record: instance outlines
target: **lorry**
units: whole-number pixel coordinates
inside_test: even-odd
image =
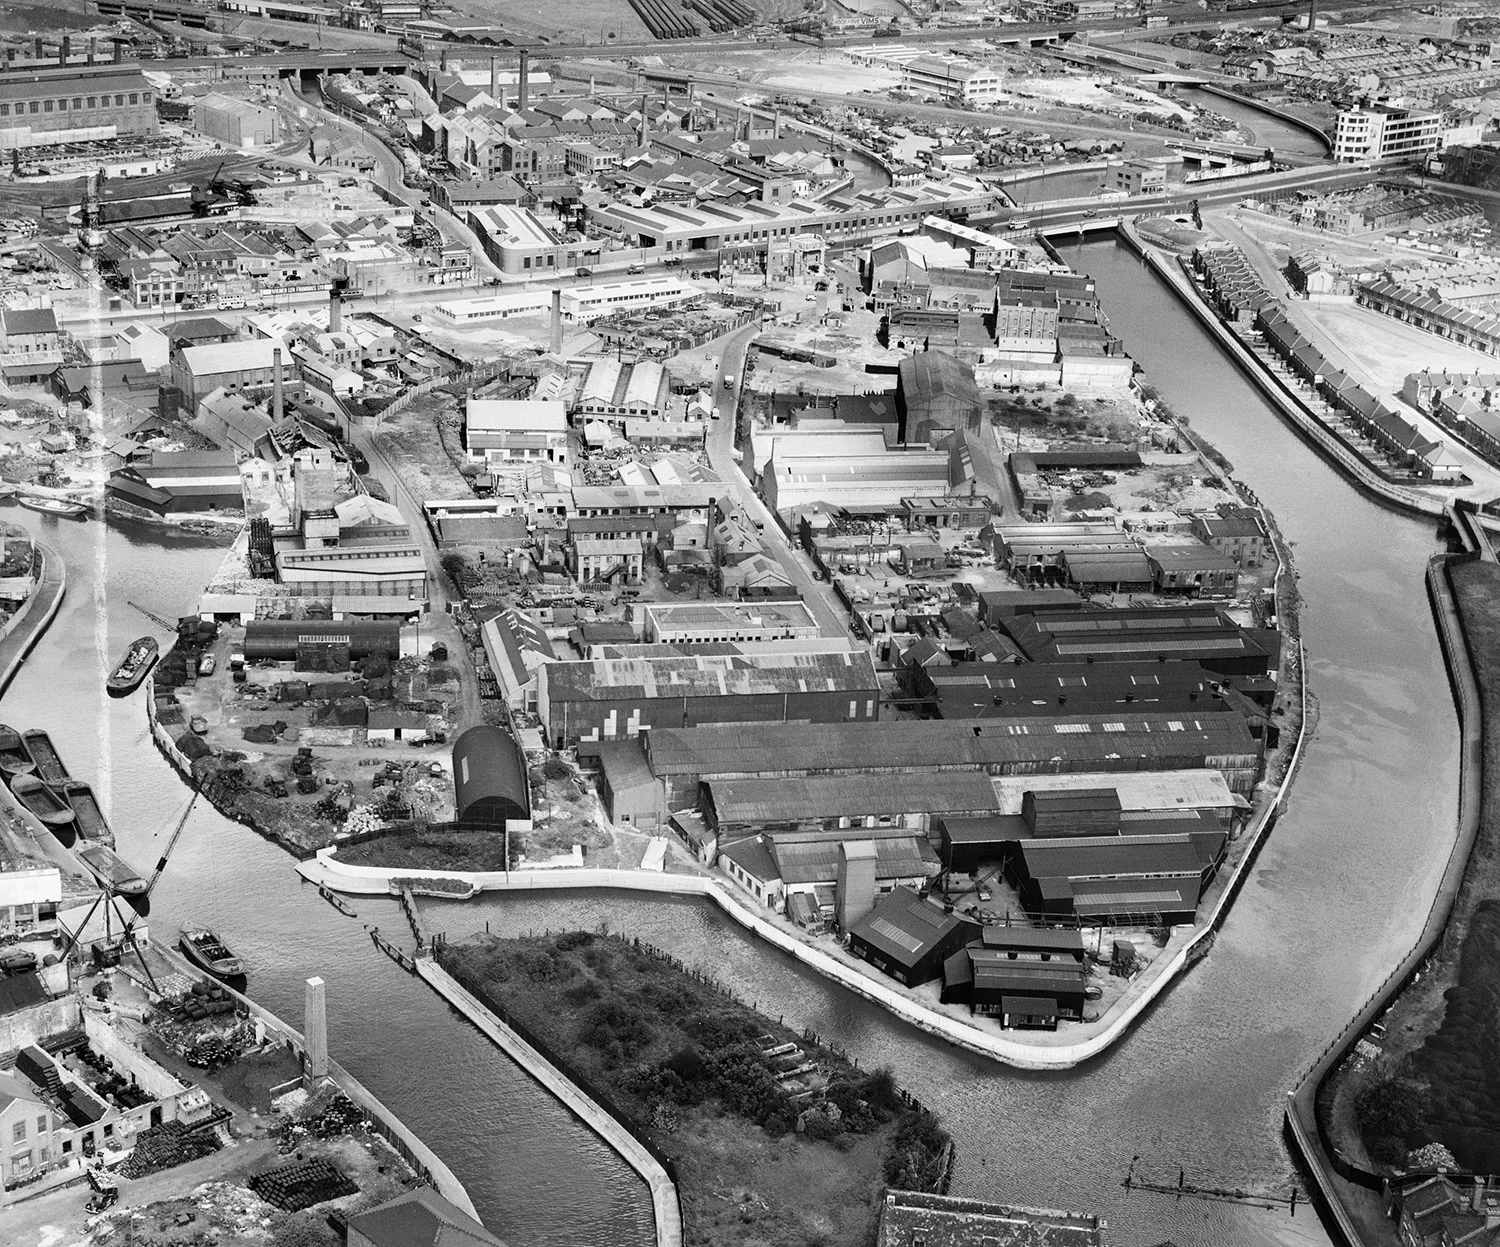
[[[735,374],[731,373],[726,373],[723,378],[723,388],[727,391],[732,391],[735,386]]]

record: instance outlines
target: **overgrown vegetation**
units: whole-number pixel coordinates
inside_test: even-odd
[[[706,1244],[776,1243],[863,1247],[871,1238],[881,1188],[936,1190],[943,1185],[951,1143],[934,1115],[909,1104],[888,1070],[860,1071],[852,1062],[759,1014],[712,983],[653,952],[622,939],[581,931],[552,936],[505,940],[487,937],[441,950],[445,968],[532,1033],[617,1106],[677,1166],[688,1242]]]

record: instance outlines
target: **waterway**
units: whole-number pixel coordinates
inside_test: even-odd
[[[1007,184],[1005,188],[1018,205],[1023,205],[1086,198],[1095,194],[1103,187],[1108,171],[1100,169],[1079,169],[1062,167],[1057,172],[1015,183]]]
[[[1287,813],[1271,838],[1211,955],[1176,985],[1127,1040],[1096,1063],[1062,1075],[1025,1074],[990,1065],[933,1042],[759,944],[705,905],[609,893],[493,898],[465,906],[429,903],[431,925],[456,937],[489,921],[499,931],[608,925],[646,938],[715,974],[761,1008],[846,1047],[865,1065],[889,1064],[921,1099],[941,1112],[959,1142],[956,1193],[1101,1212],[1118,1247],[1173,1242],[1216,1247],[1327,1242],[1313,1215],[1124,1193],[1119,1184],[1136,1155],[1141,1176],[1171,1181],[1180,1166],[1196,1184],[1286,1190],[1293,1176],[1280,1131],[1284,1093],[1411,942],[1439,874],[1455,819],[1457,729],[1420,578],[1434,532],[1365,502],[1294,436],[1149,272],[1113,243],[1070,249],[1066,258],[1095,275],[1115,329],[1172,405],[1221,448],[1277,515],[1298,556],[1312,679],[1322,716]],[[172,938],[183,923],[211,922],[249,959],[251,994],[290,1020],[299,1019],[303,978],[320,973],[329,983],[331,1046],[336,1056],[434,1146],[466,1184],[487,1224],[517,1247],[559,1244],[640,1247],[651,1240],[645,1189],[600,1144],[415,982],[372,949],[362,929],[301,885],[281,851],[206,809],[195,813],[153,901],[156,938]],[[44,534],[69,562],[71,589],[61,614],[3,700],[4,721],[49,729],[75,772],[98,782],[125,856],[143,868],[153,862],[187,793],[149,743],[140,699],[107,700],[102,675],[118,650],[152,626],[126,604],[131,600],[168,617],[188,608],[221,557],[214,543],[88,523],[58,522],[10,507],[4,514]],[[391,902],[359,899],[360,920],[404,931]]]
[[[1196,87],[1179,88],[1178,96],[1185,102],[1205,108],[1222,116],[1253,134],[1255,144],[1269,146],[1279,156],[1297,155],[1322,158],[1328,155],[1328,147],[1309,132],[1288,122],[1240,102],[1228,99]]]

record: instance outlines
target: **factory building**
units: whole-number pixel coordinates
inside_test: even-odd
[[[244,506],[241,480],[235,450],[213,451],[152,452],[148,461],[123,468],[111,474],[107,484],[108,496],[158,514],[231,510],[239,510]]]
[[[927,702],[925,711],[939,718],[997,718],[1074,713],[1118,707],[1144,711],[1192,711],[1218,705],[1213,681],[1198,662],[1170,661],[1165,662],[1097,664],[1080,669],[1075,663],[963,663],[953,666],[911,666],[906,673],[910,694]]]
[[[220,142],[234,147],[267,146],[276,144],[281,136],[279,114],[275,108],[254,103],[249,100],[214,92],[200,98],[193,106],[193,125],[199,132]]]
[[[721,842],[771,829],[835,829],[904,827],[925,833],[932,816],[971,817],[996,812],[999,803],[990,778],[979,771],[952,773],[937,772],[915,775],[863,775],[705,781],[701,801],[705,817]]]
[[[531,818],[530,789],[525,758],[513,736],[495,726],[479,725],[466,730],[453,742],[452,755],[457,821],[463,827],[503,830],[508,823],[529,823]]]
[[[1169,610],[1152,607],[1057,613],[1045,612],[1003,620],[1002,627],[1032,662],[1076,664],[1182,660],[1195,661],[1219,675],[1261,677],[1275,668],[1279,639],[1273,630],[1241,628],[1211,604],[1184,604]]]
[[[973,1014],[996,1018],[1004,1028],[1056,1030],[1058,1020],[1082,1018],[1088,982],[1088,967],[1080,931],[1064,929],[986,926],[979,940],[951,954],[943,963],[942,1003],[966,1003]]]
[[[538,668],[538,713],[548,740],[560,748],[586,741],[627,738],[648,730],[731,723],[797,723],[837,724],[877,718],[881,687],[868,654],[814,652],[711,656],[704,655],[549,663]]]
[[[916,986],[941,977],[945,961],[970,941],[980,938],[981,925],[950,913],[909,888],[899,887],[877,902],[849,931],[849,951],[907,986]]]
[[[903,359],[898,368],[896,403],[899,425],[899,440],[903,442],[924,440],[928,429],[962,430],[972,427],[979,419],[981,406],[973,369],[955,355],[942,351],[925,351]]]
[[[1121,711],[1030,717],[1022,724],[1000,720],[967,720],[794,723],[746,722],[731,726],[721,717],[689,731],[658,724],[645,741],[653,772],[666,786],[669,809],[687,808],[698,802],[700,784],[714,780],[787,778],[815,776],[912,776],[933,772],[983,771],[991,776],[1123,773],[1212,769],[1223,777],[1231,792],[1249,796],[1258,777],[1261,751],[1242,715],[1229,710],[1206,710],[1190,715]]]
[[[400,655],[400,625],[393,621],[252,620],[246,626],[244,653],[246,660],[291,661],[342,653],[345,668],[349,662],[377,654],[394,662]]]
[[[64,65],[0,71],[0,150],[157,134],[158,126],[154,89],[135,64],[98,65]]]

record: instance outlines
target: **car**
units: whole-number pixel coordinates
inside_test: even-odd
[[[592,269],[585,267],[579,267],[575,269],[575,276],[580,278],[592,276]]]
[[[978,899],[982,902],[987,902],[993,899],[993,895],[991,890],[986,885],[980,884],[977,889],[977,893]]]
[[[206,653],[201,656],[197,669],[199,677],[205,677],[213,675],[216,669],[216,656],[212,653]]]

